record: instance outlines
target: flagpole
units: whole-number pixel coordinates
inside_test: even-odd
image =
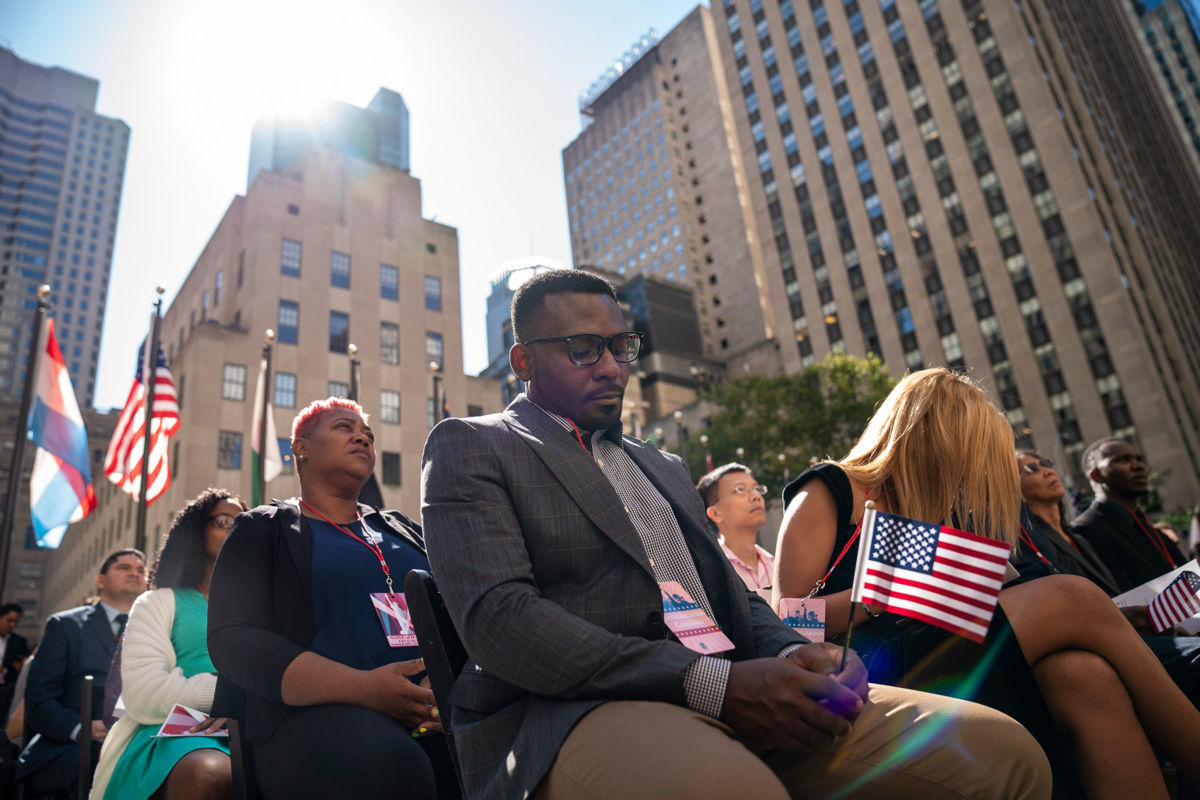
[[[358,347],[351,342],[348,346],[348,353],[350,357],[349,395],[348,399],[355,402],[359,402],[359,394],[360,390],[359,381],[359,370],[360,362],[357,357]]]
[[[146,531],[147,521],[149,468],[155,400],[157,391],[157,368],[161,315],[162,296],[165,290],[163,286],[156,286],[155,290],[158,296],[155,300],[151,326],[151,333],[145,357],[145,379],[143,399],[143,420],[144,426],[140,482],[140,496],[138,504],[135,533],[135,548],[145,554],[147,548]]]
[[[854,602],[851,598],[849,618],[843,644],[842,662],[839,672],[844,672],[846,664],[853,625],[854,613]],[[859,564],[863,562],[864,548],[870,543],[866,541],[868,537],[862,536],[859,541]],[[873,511],[877,508],[874,501],[867,499],[864,505],[864,523],[860,523],[865,525],[865,516],[867,511]],[[854,582],[856,586],[859,580],[859,565],[856,565]]]
[[[439,391],[441,379],[440,371],[441,367],[437,361],[429,361],[429,369],[432,374],[434,410],[433,420],[434,424],[441,420],[441,405],[439,397]]]
[[[265,364],[262,383],[261,416],[258,422],[260,427],[257,457],[258,477],[258,497],[266,503],[266,441],[268,433],[267,417],[269,406],[267,400],[270,384],[272,345],[275,335],[273,329],[267,329],[265,333],[264,342],[262,353]]]
[[[50,286],[42,285],[37,291],[37,303],[34,320],[32,338],[23,391],[17,419],[12,459],[10,465],[2,521],[0,525],[0,597],[6,597],[5,593],[13,527],[21,477],[29,411],[35,389],[33,385],[37,364],[41,356],[41,329],[45,313],[49,306]]]

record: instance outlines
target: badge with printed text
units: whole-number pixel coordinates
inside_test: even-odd
[[[396,593],[390,596],[385,592],[370,594],[372,604],[378,615],[390,647],[411,647],[418,646],[418,641],[411,623],[404,593]]]
[[[659,583],[663,602],[664,622],[684,646],[696,652],[704,654],[714,654],[733,649],[734,645],[711,618],[707,615],[678,582],[666,581]]]
[[[825,638],[826,601],[822,598],[782,598],[780,606],[780,616],[785,624],[812,642],[823,642]]]

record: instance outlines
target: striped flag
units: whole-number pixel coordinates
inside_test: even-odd
[[[31,516],[38,546],[57,549],[69,523],[79,521],[97,506],[90,474],[89,453],[85,428],[65,363],[55,337],[53,319],[47,318],[43,321],[42,349],[37,358],[33,397],[28,420],[27,434],[37,447],[30,483]]]
[[[145,423],[144,354],[148,348],[143,348],[139,356],[135,379],[113,434],[105,459],[104,470],[109,479],[136,500],[140,499]],[[180,422],[176,391],[160,344],[158,349],[154,393],[152,405],[147,501],[148,506],[170,486],[169,459],[169,439],[178,429]]]
[[[1148,609],[1150,620],[1157,632],[1161,633],[1169,630],[1181,622],[1200,613],[1200,576],[1190,571],[1184,571],[1150,602]]]
[[[268,363],[265,356],[260,362],[260,370],[256,385],[251,434],[251,444],[252,508],[265,503],[265,498],[260,497],[259,464],[259,449],[265,444],[265,453],[262,486],[268,483],[281,474],[283,462],[275,425],[272,406],[268,392],[267,379]],[[266,403],[266,429],[264,442],[262,429],[263,403]]]
[[[949,528],[868,509],[863,520],[863,531],[852,594],[852,602],[867,602],[883,607],[889,612],[921,620],[981,643],[985,637],[993,615],[1007,565],[1010,548],[1006,543]]]

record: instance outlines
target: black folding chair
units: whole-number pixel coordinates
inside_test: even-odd
[[[259,800],[260,796],[256,782],[251,741],[243,737],[239,721],[230,717],[227,724],[230,750],[234,800]]]
[[[78,800],[84,800],[90,793],[93,780],[93,749],[91,745],[92,740],[93,704],[93,693],[94,677],[90,675],[85,675],[82,680],[80,700],[79,763],[78,788]]]
[[[438,707],[448,747],[462,795],[466,797],[450,719],[450,696],[457,678],[468,658],[432,576],[425,570],[411,570],[405,578],[405,595],[411,619]]]

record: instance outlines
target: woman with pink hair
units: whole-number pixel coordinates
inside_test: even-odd
[[[436,797],[457,791],[439,717],[401,593],[405,574],[412,569],[429,569],[420,525],[400,513],[360,505],[356,499],[375,467],[374,437],[362,406],[340,397],[311,403],[296,416],[292,428],[292,450],[301,487],[300,498],[263,505],[239,516],[213,569],[208,645],[219,675],[242,691],[244,730],[253,741],[257,782],[265,797]]]

